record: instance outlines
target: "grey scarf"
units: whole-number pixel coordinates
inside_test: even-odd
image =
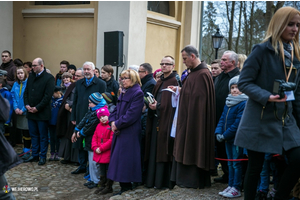
[[[286,67],[290,67],[291,65],[291,51],[292,49],[290,45],[291,44],[283,43],[284,50],[285,62]],[[293,66],[297,69],[299,69],[300,67],[300,63],[298,59],[294,56],[293,61]],[[294,46],[293,42],[290,43]]]
[[[243,94],[236,96],[232,96],[230,93],[226,99],[226,105],[229,107],[235,106],[236,105],[243,101],[248,100],[248,96],[243,93]]]

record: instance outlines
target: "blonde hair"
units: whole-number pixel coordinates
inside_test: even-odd
[[[138,74],[138,72],[135,72],[137,71],[130,69],[126,69],[128,70],[124,70],[121,74],[120,76],[121,78],[125,76],[125,75],[129,76],[130,79],[132,83],[131,83],[130,87],[131,87],[136,84],[139,84],[140,86],[142,85],[141,82],[140,78]]]
[[[278,54],[278,42],[279,44],[280,56],[283,60],[284,58],[284,53],[283,42],[281,38],[281,36],[288,24],[297,13],[300,17],[300,12],[296,9],[292,7],[283,7],[276,11],[269,24],[268,29],[266,33],[265,39],[261,42],[265,42],[267,41],[271,38],[272,47],[274,48],[276,54]],[[296,34],[295,38],[293,39],[295,54],[295,55],[299,61],[300,60],[299,53],[299,28]]]
[[[243,65],[245,61],[247,58],[248,57],[244,54],[238,54],[238,59],[239,67],[240,71],[243,67]]]

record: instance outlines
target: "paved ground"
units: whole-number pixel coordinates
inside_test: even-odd
[[[87,181],[83,178],[83,174],[75,175],[71,175],[71,171],[75,170],[77,167],[73,165],[64,165],[56,161],[51,162],[47,161],[45,165],[39,167],[36,162],[32,163],[23,163],[9,171],[5,174],[11,187],[18,189],[26,187],[31,187],[39,191],[14,191],[13,193],[17,199],[35,200],[46,199],[78,200],[107,199],[115,200],[116,199],[132,199],[167,200],[171,199],[196,200],[200,199],[207,200],[211,200],[226,199],[218,195],[218,192],[224,189],[228,185],[213,182],[212,187],[204,189],[192,189],[180,188],[176,186],[173,190],[168,190],[149,189],[141,186],[131,191],[126,192],[121,195],[111,197],[113,194],[109,194],[102,196],[93,194],[96,189],[89,189],[82,185]],[[113,187],[114,191],[116,192],[120,190],[119,184],[115,183]],[[15,148],[18,153],[21,152],[21,146],[17,145]],[[239,200],[244,198],[235,198]]]

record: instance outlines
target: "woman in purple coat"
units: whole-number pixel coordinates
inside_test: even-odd
[[[141,82],[138,73],[133,70],[126,70],[121,73],[121,80],[124,88],[119,97],[116,107],[109,117],[109,121],[111,121],[111,127],[113,132],[114,132],[111,150],[111,157],[107,175],[108,178],[114,181],[120,182],[121,190],[118,194],[119,194],[132,189],[131,182],[142,182],[141,162],[140,141],[142,108],[144,104],[143,93],[140,86]]]

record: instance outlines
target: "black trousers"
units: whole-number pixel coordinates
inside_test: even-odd
[[[289,195],[291,191],[297,182],[300,176],[300,147],[297,147],[284,152],[288,160],[288,164],[282,175],[277,192],[276,193],[275,199],[282,200],[289,199]],[[244,185],[244,200],[254,200],[255,198],[258,180],[259,180],[263,165],[265,153],[248,150],[248,156],[249,160]]]

